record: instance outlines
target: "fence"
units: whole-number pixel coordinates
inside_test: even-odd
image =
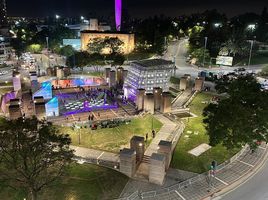
[[[120,167],[120,163],[119,162],[115,162],[102,159],[92,158],[83,158],[76,156],[74,159],[75,161],[83,163],[88,163],[98,165],[109,168],[111,168],[111,169],[119,171]]]

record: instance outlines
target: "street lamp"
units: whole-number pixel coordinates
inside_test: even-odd
[[[55,17],[57,20],[61,17],[60,16],[56,14]]]
[[[251,62],[252,52],[254,41],[255,40],[250,40],[251,45],[250,50],[249,58],[248,63],[248,68],[250,66]]]
[[[82,16],[79,18],[83,21],[85,19],[84,16]]]
[[[203,68],[205,65],[205,56],[207,45],[207,43],[208,37],[205,37],[205,43],[203,55]]]

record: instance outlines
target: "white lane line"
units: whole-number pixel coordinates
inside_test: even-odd
[[[215,176],[215,179],[219,181],[225,185],[227,185],[228,187],[229,184]]]
[[[176,189],[175,192],[181,199],[186,200]]]
[[[239,160],[238,161],[240,162],[251,167],[254,167],[254,165],[252,165],[243,161]]]
[[[106,152],[103,152],[97,157],[97,161],[104,153]]]

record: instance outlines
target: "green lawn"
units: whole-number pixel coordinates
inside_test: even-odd
[[[178,169],[200,173],[207,171],[209,168],[211,161],[215,160],[219,163],[221,163],[229,158],[233,155],[238,151],[237,149],[228,151],[226,148],[221,145],[218,145],[210,149],[202,154],[198,157],[196,157],[188,153],[188,151],[198,146],[203,143],[209,143],[209,138],[206,134],[206,131],[203,123],[203,119],[202,114],[203,110],[207,104],[204,102],[209,102],[213,95],[206,93],[199,93],[192,102],[190,106],[190,111],[199,117],[191,118],[189,120],[185,120],[186,127],[178,143],[174,152],[173,159],[171,165],[174,168],[178,168]],[[198,132],[198,135],[195,135],[194,132]],[[186,138],[185,135],[189,135],[189,138]],[[192,133],[187,133],[187,131],[192,131]]]
[[[110,169],[103,168],[98,166],[86,164],[81,165],[77,164],[72,164],[70,168],[67,171],[67,175],[60,180],[54,183],[49,188],[45,189],[39,197],[40,200],[82,200],[113,199],[119,197],[120,194],[128,180],[128,178],[120,173]],[[2,186],[0,185],[0,193],[1,199],[8,200],[23,200],[26,196],[25,191],[21,190],[16,190]]]
[[[141,136],[145,136],[147,132],[149,135],[149,139],[151,139],[152,120],[153,122],[154,129],[158,132],[162,126],[162,123],[157,120],[150,115],[145,115],[147,116],[132,119],[132,121],[128,124],[124,124],[114,128],[103,128],[105,129],[98,128],[98,130],[93,130],[86,128],[80,129],[81,133],[81,145],[79,146],[90,148],[109,151],[118,153],[120,149],[128,145],[132,136],[136,135]],[[72,144],[78,146],[78,130],[74,130],[69,127],[59,127],[60,132],[69,134],[72,140]],[[148,143],[149,144],[150,140]]]

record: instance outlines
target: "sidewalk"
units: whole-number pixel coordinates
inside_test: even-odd
[[[112,153],[108,152],[91,149],[85,148],[83,147],[71,146],[71,149],[74,150],[74,154],[75,156],[77,161],[83,163],[88,163],[95,164],[111,168],[116,169],[118,169],[119,165],[119,154]]]
[[[154,153],[157,153],[158,149],[158,145],[161,140],[164,140],[171,141],[170,138],[173,139],[173,131],[176,129],[177,125],[177,124],[173,122],[166,117],[162,115],[155,115],[155,118],[160,121],[163,125],[159,131],[156,135],[156,136],[151,143],[147,149],[146,148],[145,155],[147,156],[151,156],[153,152]]]

